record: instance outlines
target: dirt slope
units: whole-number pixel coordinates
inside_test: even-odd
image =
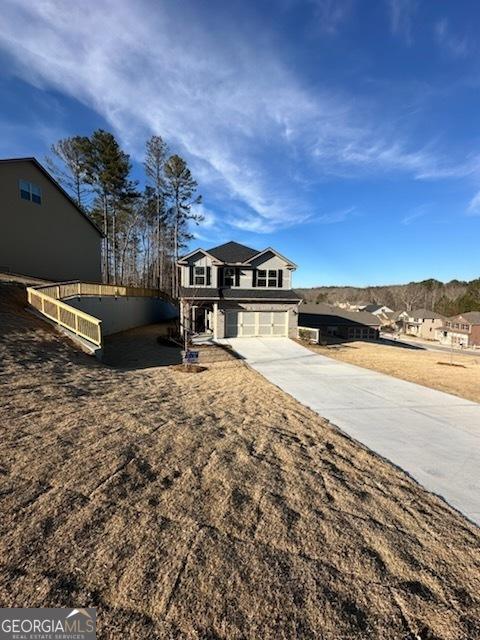
[[[294,638],[471,639],[479,638],[480,531],[437,498],[424,491],[406,475],[354,443],[237,361],[229,359],[210,364],[208,371],[191,377],[167,367],[108,368],[73,350],[44,325],[22,310],[22,291],[3,286],[0,291],[0,388],[0,606],[97,606],[99,638],[290,640]]]

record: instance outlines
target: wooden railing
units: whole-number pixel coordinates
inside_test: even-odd
[[[45,316],[79,336],[99,347],[102,347],[102,339],[101,320],[69,305],[63,300],[75,297],[85,296],[144,297],[159,297],[170,302],[174,302],[168,294],[155,289],[73,281],[31,287],[27,287],[28,303]]]

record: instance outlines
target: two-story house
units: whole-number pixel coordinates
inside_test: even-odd
[[[436,312],[423,308],[408,312],[408,319],[404,319],[404,329],[406,334],[412,335],[429,340],[436,340],[436,330],[442,326],[444,322],[444,317]]]
[[[436,330],[437,339],[443,344],[460,347],[467,347],[480,346],[480,311],[473,311],[460,314],[452,318],[448,318],[445,322],[443,326]]]
[[[301,298],[292,288],[292,274],[297,266],[272,248],[257,250],[232,241],[208,250],[199,248],[182,257],[178,262],[180,282],[180,303],[181,323],[188,329],[197,333],[208,332],[216,338],[266,336],[296,336],[298,321],[298,308]]]

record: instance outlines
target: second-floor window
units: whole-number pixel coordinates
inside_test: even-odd
[[[225,267],[224,272],[224,286],[229,287],[233,287],[235,283],[235,268],[231,267]]]
[[[257,279],[256,283],[258,287],[268,287],[275,288],[282,287],[282,275],[283,275],[281,270],[265,270],[259,269],[257,272]]]
[[[198,285],[203,286],[205,285],[205,267],[195,267],[194,270],[194,285]]]
[[[33,202],[37,204],[41,204],[42,199],[41,190],[38,186],[30,182],[23,180],[19,180],[20,198]]]

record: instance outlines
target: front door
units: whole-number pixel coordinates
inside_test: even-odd
[[[225,314],[225,337],[237,337],[239,334],[239,312],[235,311],[227,311]]]

